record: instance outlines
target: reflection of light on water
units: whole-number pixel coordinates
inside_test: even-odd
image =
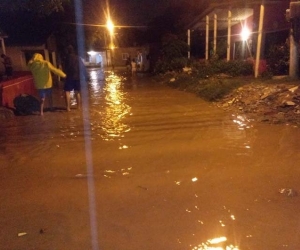
[[[97,71],[93,70],[94,71],[90,71],[90,77],[91,81],[96,80],[98,80],[97,75]]]
[[[255,135],[255,130],[251,127],[254,127],[250,124],[250,120],[246,117],[241,115],[232,115],[229,120],[224,121],[222,130],[226,144],[226,149],[231,148],[236,149],[241,151],[236,153],[236,155],[248,155],[252,153],[251,148],[252,148],[251,144],[253,140],[253,135]]]
[[[114,171],[116,170],[104,170],[104,177],[108,178],[112,178],[110,177],[120,174],[124,176],[125,176],[129,175],[131,170],[132,170],[132,167],[127,168],[118,170]]]
[[[97,104],[101,103],[101,97],[100,99],[103,89],[104,81],[105,79],[104,74],[102,70],[96,69],[98,70],[93,70],[89,71],[89,75],[90,79],[89,84],[91,92],[90,93],[90,97],[91,97],[93,101],[92,105],[99,105]]]
[[[209,243],[212,244],[216,244],[227,241],[227,238],[225,237],[218,237],[220,238],[216,238],[208,240]]]
[[[130,127],[122,122],[123,118],[129,113],[131,108],[125,103],[125,94],[121,90],[122,79],[118,75],[110,74],[106,79],[106,85],[104,89],[105,95],[106,105],[107,105],[102,114],[103,121],[102,128],[105,133],[105,139],[109,138],[113,138],[122,137],[124,133],[130,131]]]
[[[247,124],[249,124],[249,120],[244,117],[245,116],[237,115],[235,119],[233,119],[233,122],[237,124],[239,129],[242,130],[246,127],[246,128],[250,128],[251,127]]]
[[[239,250],[239,248],[230,244],[231,245],[226,245],[227,238],[223,236],[221,237],[219,237],[207,240],[205,243],[202,243],[197,246],[193,247],[192,250]]]

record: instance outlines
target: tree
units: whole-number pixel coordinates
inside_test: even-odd
[[[42,16],[44,15],[48,16],[54,12],[60,12],[64,10],[64,5],[70,3],[70,0],[1,0],[0,4],[0,8],[1,12],[9,12],[26,11],[30,11]]]
[[[164,36],[162,40],[161,56],[159,60],[157,62],[154,69],[155,73],[163,73],[167,71],[176,71],[180,72],[186,66],[187,62],[187,53],[189,48],[187,43],[179,39],[176,35],[172,34],[169,33]]]

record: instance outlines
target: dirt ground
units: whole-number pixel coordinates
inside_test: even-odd
[[[255,81],[244,85],[223,98],[223,99],[216,103],[217,106],[226,110],[230,110],[245,114],[246,114],[248,118],[260,122],[276,124],[280,123],[281,124],[286,123],[300,126],[300,96],[299,81],[291,81],[286,78],[281,79],[275,79],[261,82]]]

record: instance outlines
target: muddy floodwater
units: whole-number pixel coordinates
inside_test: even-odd
[[[91,81],[83,95],[83,111],[73,110],[65,112],[61,89],[55,89],[54,103],[57,108],[55,112],[45,112],[44,116],[17,116],[0,124],[0,250],[7,250],[224,250],[259,250],[300,249],[300,198],[297,194],[300,189],[300,128],[288,124],[276,125],[256,123],[239,114],[228,113],[192,94],[169,88],[153,81],[145,76],[128,77],[118,72],[114,75],[100,70],[90,70]]]

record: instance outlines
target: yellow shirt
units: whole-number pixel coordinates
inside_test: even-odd
[[[37,53],[33,56],[32,60],[29,61],[28,66],[33,75],[35,86],[38,89],[43,89],[52,88],[52,77],[51,72],[61,77],[65,78],[66,74],[61,70],[55,67],[49,62],[43,59],[43,55]]]

